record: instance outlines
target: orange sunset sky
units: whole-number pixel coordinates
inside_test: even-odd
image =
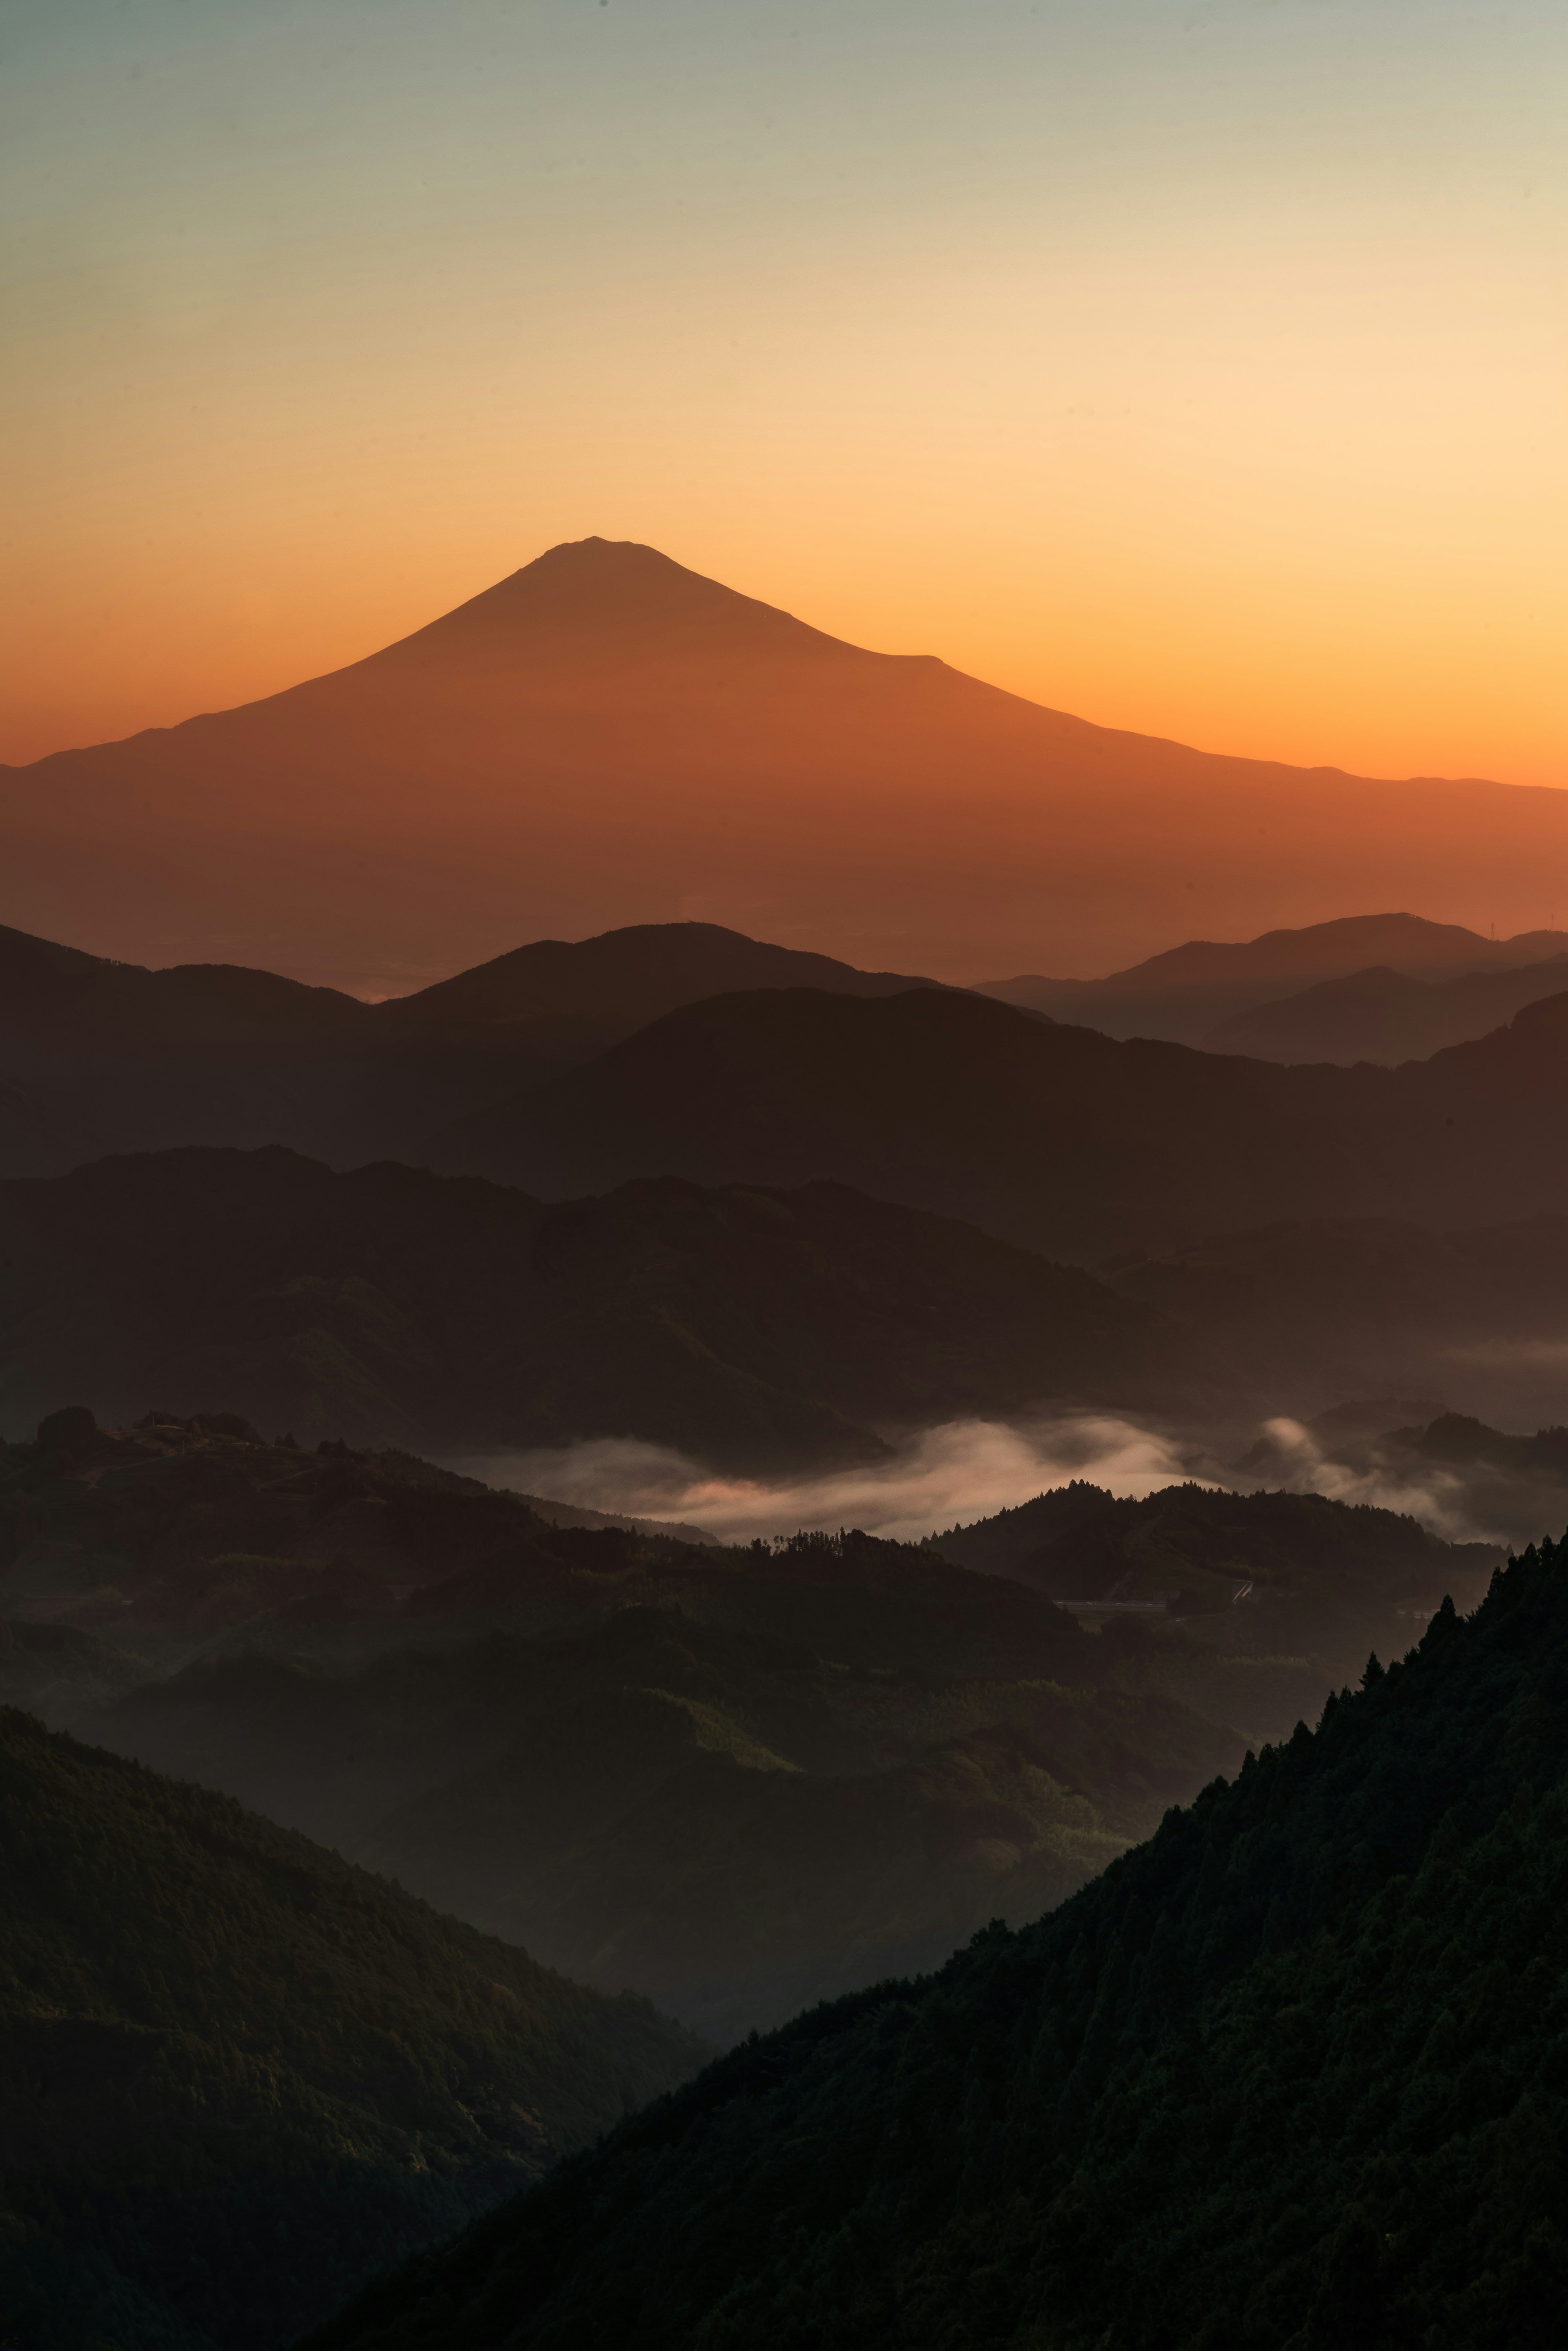
[[[1568,13],[1538,0],[1503,9],[1438,0],[12,0],[4,20],[5,566],[0,758],[16,761],[251,698],[371,652],[568,538],[632,538],[867,646],[925,652],[1060,709],[1222,750],[1362,769],[1568,783],[1564,625]]]

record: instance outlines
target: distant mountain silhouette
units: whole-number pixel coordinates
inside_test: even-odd
[[[149,970],[0,929],[0,1176],[53,1174],[109,1152],[206,1144],[246,1148],[276,1143],[315,1153],[338,1165],[410,1155],[436,1126],[597,1053],[673,1008],[734,988],[819,986],[847,995],[892,993],[925,983],[910,976],[867,972],[705,924],[686,923],[621,930],[576,943],[539,940],[412,996],[372,1006],[339,992],[226,964]]]
[[[1048,710],[921,656],[884,655],[849,645],[636,545],[593,538],[559,547],[423,630],[355,664],[254,704],[0,773],[0,917],[20,929],[89,940],[134,961],[236,962],[394,992],[515,942],[697,914],[786,937],[860,964],[912,966],[950,978],[1010,967],[1103,968],[1193,926],[1234,936],[1260,918],[1312,924],[1361,902],[1512,903],[1521,872],[1559,870],[1568,841],[1568,794],[1470,780],[1386,783],[1205,753]]]
[[[1476,971],[1450,980],[1423,981],[1383,967],[1322,983],[1299,996],[1238,1013],[1214,1029],[1203,1040],[1207,1049],[1291,1062],[1320,1061],[1349,1064],[1364,1059],[1393,1066],[1490,1033],[1528,1004],[1568,991],[1568,955],[1512,969]]]
[[[1401,1069],[1289,1067],[1043,1023],[972,993],[916,991],[873,1002],[789,991],[721,998],[673,1014],[528,1099],[470,1119],[431,1146],[435,1162],[559,1196],[603,1189],[638,1175],[679,1175],[697,1183],[800,1183],[822,1176],[962,1219],[1056,1257],[1089,1261],[1124,1249],[1159,1250],[1283,1218],[1373,1216],[1450,1226],[1557,1210],[1568,1203],[1568,997],[1530,1005],[1504,1029]]]
[[[1465,975],[1502,974],[1568,952],[1568,932],[1531,932],[1500,943],[1458,926],[1400,914],[1337,918],[1299,930],[1279,930],[1239,943],[1195,940],[1101,980],[1061,980],[1035,975],[977,983],[977,993],[1122,1038],[1144,1036],[1283,1060],[1355,1060],[1358,1054],[1279,1052],[1239,1041],[1252,1031],[1228,1026],[1254,1008],[1276,1005],[1295,988],[1366,976],[1374,966],[1410,979],[1446,980]],[[1394,1061],[1415,1058],[1500,1024],[1531,998],[1503,993],[1494,1017],[1479,1028],[1460,1027],[1406,1050],[1364,1056]]]
[[[795,1193],[705,1190],[664,1181],[552,1207],[505,1188],[384,1165],[344,1176],[277,1149],[247,1154],[195,1150],[100,1161],[62,1178],[0,1184],[0,1416],[15,1429],[68,1395],[111,1421],[137,1416],[152,1401],[189,1414],[217,1393],[251,1422],[307,1436],[469,1450],[598,1437],[637,1437],[747,1472],[886,1457],[880,1428],[1019,1408],[1051,1397],[1147,1394],[1157,1371],[1143,1313],[1090,1279],[959,1225],[821,1184]]]

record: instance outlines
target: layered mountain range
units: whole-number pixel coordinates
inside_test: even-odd
[[[89,942],[136,961],[243,962],[353,988],[415,986],[517,938],[692,916],[738,924],[861,964],[898,965],[951,977],[1036,968],[1045,943],[1058,969],[1105,969],[1185,932],[1234,937],[1258,920],[1312,925],[1340,914],[1348,891],[1363,904],[1516,903],[1521,872],[1558,870],[1568,841],[1568,794],[1467,779],[1385,782],[1212,754],[1094,725],[1000,691],[926,657],[868,653],[681,567],[650,548],[592,538],[559,547],[396,645],[252,705],[46,759],[0,776],[1,918],[26,931]]]

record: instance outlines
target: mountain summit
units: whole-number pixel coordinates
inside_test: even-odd
[[[737,660],[876,662],[897,658],[869,653],[819,631],[777,608],[712,581],[643,543],[593,538],[559,545],[487,590],[338,678],[456,664],[483,673],[534,666],[591,675],[670,661],[727,664]]]
[[[1112,968],[1183,935],[1249,936],[1264,923],[1312,925],[1354,904],[1508,908],[1522,874],[1553,870],[1568,852],[1568,794],[1472,781],[1385,783],[1198,752],[1172,742],[1103,728],[993,688],[932,658],[866,652],[635,544],[590,539],[559,547],[439,620],[367,659],[241,708],[0,773],[0,922],[139,962],[243,962],[366,993],[398,994],[534,937],[695,918],[858,963],[966,980],[981,972]]]

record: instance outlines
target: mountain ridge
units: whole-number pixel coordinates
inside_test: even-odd
[[[1568,793],[1470,779],[1377,781],[1190,748],[1055,712],[922,656],[883,655],[851,647],[643,549],[629,560],[725,623],[672,632],[657,591],[622,596],[622,546],[559,549],[392,648],[251,705],[3,772],[0,810],[7,847],[0,916],[18,928],[92,935],[135,961],[166,940],[183,961],[241,961],[386,993],[516,939],[693,914],[738,921],[860,964],[901,965],[958,979],[1002,956],[1026,969],[1045,940],[1070,964],[1113,964],[1177,927],[1231,933],[1254,918],[1319,920],[1345,897],[1512,904],[1519,873],[1568,851]],[[590,581],[591,659],[576,620],[551,604],[565,570]],[[504,606],[513,650],[498,664],[473,653]],[[524,607],[543,651],[525,660],[515,643]]]

